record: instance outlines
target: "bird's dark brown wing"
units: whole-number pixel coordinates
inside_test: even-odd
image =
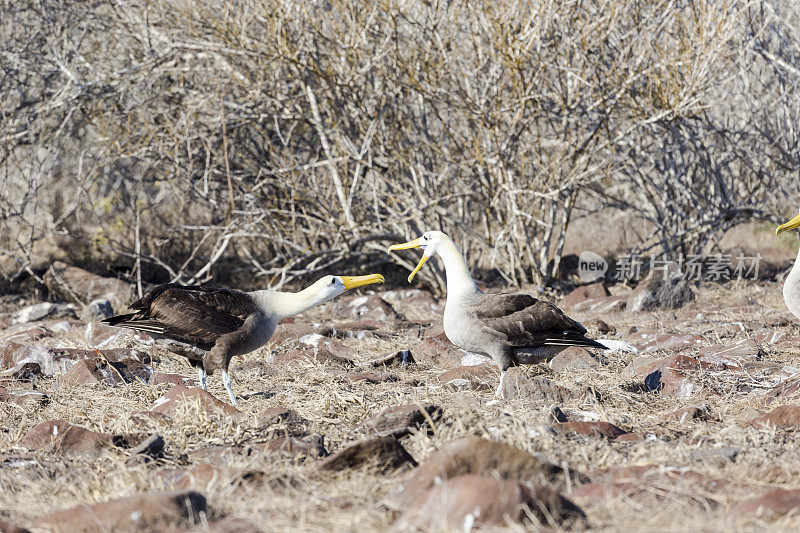
[[[209,349],[220,336],[238,330],[248,316],[258,310],[252,299],[244,292],[226,289],[190,286],[184,287],[174,284],[164,284],[156,287],[130,306],[134,313],[112,317],[104,321],[112,325],[131,328],[160,335]]]
[[[526,347],[558,344],[596,347],[603,348],[601,344],[585,337],[586,329],[579,323],[565,315],[559,308],[549,302],[538,300],[529,295],[521,294],[487,294],[481,296],[477,301],[471,304],[469,311],[488,328],[504,336],[510,347]]]

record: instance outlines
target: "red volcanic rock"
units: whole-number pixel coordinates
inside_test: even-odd
[[[442,408],[431,404],[423,406],[410,404],[390,407],[369,418],[353,429],[360,430],[380,436],[391,436],[399,438],[408,434],[413,430],[425,427],[430,431],[430,424],[438,422],[442,415]]]
[[[365,382],[371,384],[376,384],[388,382],[394,382],[399,381],[397,377],[390,374],[379,372],[371,372],[351,371],[343,374],[343,377],[350,382]]]
[[[176,385],[169,389],[167,393],[157,399],[150,408],[148,412],[157,413],[161,413],[167,415],[173,415],[178,412],[188,409],[196,405],[205,411],[210,412],[221,412],[227,415],[236,417],[241,416],[241,412],[233,406],[226,403],[216,398],[206,391],[198,387],[188,387],[181,385]]]
[[[562,372],[572,370],[593,368],[600,365],[600,361],[587,350],[580,347],[572,346],[560,352],[550,361],[549,365],[552,370],[556,372]]]
[[[597,282],[577,287],[559,301],[559,307],[566,308],[573,308],[578,304],[590,299],[604,298],[610,295],[603,282]]]
[[[795,429],[800,428],[800,406],[796,405],[784,405],[774,409],[768,413],[757,417],[745,423],[744,427],[764,428],[769,426],[786,429]]]
[[[280,424],[299,424],[307,422],[306,420],[295,411],[289,408],[281,407],[268,407],[262,411],[258,416],[257,421],[260,426],[268,426]]]
[[[460,365],[465,352],[458,348],[450,342],[443,330],[435,335],[425,337],[422,343],[417,346],[413,351],[418,362],[435,367],[446,368],[452,368]]]
[[[379,322],[392,322],[403,318],[394,310],[390,304],[377,295],[358,295],[356,296],[348,296],[336,299],[332,305],[332,310],[335,315],[344,319],[357,320],[363,320]]]
[[[399,350],[399,351],[392,353],[369,362],[371,367],[399,366],[404,367],[416,363],[416,362],[410,350]]]
[[[12,404],[24,407],[41,407],[47,404],[50,400],[48,395],[39,391],[29,390],[10,390],[0,385],[0,402]]]
[[[635,359],[624,372],[639,379],[643,379],[644,390],[657,392],[663,396],[679,398],[687,398],[701,388],[700,383],[694,379],[692,374],[706,367],[697,358],[678,354],[658,359],[640,358]]]
[[[79,385],[85,386],[94,385],[106,385],[110,386],[135,382],[148,383],[152,374],[151,370],[137,359],[126,359],[116,362],[105,362],[98,357],[94,359],[82,359],[76,362],[59,380],[61,384],[70,386]]]
[[[582,398],[592,394],[588,388],[581,386],[576,386],[572,388],[563,387],[542,376],[529,377],[521,367],[512,367],[507,373],[504,385],[504,397],[509,400],[517,399],[540,404],[564,403],[572,399]]]
[[[598,421],[594,422],[582,421],[576,421],[574,422],[567,422],[559,423],[554,426],[556,430],[560,430],[567,431],[589,436],[606,438],[612,440],[627,433],[627,432],[616,426],[607,422]]]
[[[42,339],[52,336],[53,332],[45,326],[41,324],[36,325],[26,324],[23,326],[11,327],[0,333],[0,343],[6,345],[10,343],[23,344],[33,343]]]
[[[504,443],[491,441],[477,437],[469,437],[451,442],[430,455],[398,492],[389,497],[392,505],[397,508],[407,508],[439,482],[470,474],[483,475],[503,479],[513,479],[552,486],[558,490],[562,490],[569,485],[566,479],[568,475],[573,483],[587,481],[583,476],[563,467],[538,458],[527,452]]]
[[[267,363],[276,366],[292,363],[301,360],[305,360],[320,364],[329,363],[339,366],[346,367],[354,367],[355,363],[349,358],[336,354],[324,346],[320,348],[305,348],[293,350],[267,358]]]
[[[642,329],[628,336],[627,341],[635,346],[642,352],[649,352],[659,350],[676,352],[691,347],[700,346],[706,342],[702,336],[693,334],[685,334],[665,332],[660,330],[650,329]]]
[[[201,463],[187,468],[181,468],[163,469],[156,472],[156,477],[167,487],[173,490],[178,489],[186,489],[192,487],[206,489],[212,482],[220,479],[226,474],[226,470],[220,467],[205,463]]]
[[[577,304],[573,307],[573,311],[580,312],[607,313],[624,310],[626,307],[626,296],[622,295],[613,295],[609,296],[596,298],[591,298]]]
[[[800,508],[800,489],[787,490],[783,489],[776,489],[765,493],[763,495],[746,500],[738,504],[732,509],[731,514],[734,518],[742,519],[747,518],[776,519],[781,517]]]
[[[174,492],[156,492],[94,504],[85,504],[46,515],[36,522],[36,527],[55,532],[94,531],[156,531],[174,527],[187,527],[201,522],[201,515],[206,513],[206,498],[195,491],[176,491]]]
[[[439,375],[437,379],[440,383],[445,384],[450,390],[458,390],[464,388],[469,388],[475,390],[487,390],[492,389],[498,385],[499,373],[496,366],[488,363],[478,365],[472,366],[458,366]]]
[[[777,399],[784,399],[792,397],[796,395],[800,392],[800,376],[796,377],[791,377],[783,381],[774,387],[768,390],[765,396],[765,402],[770,403]]]
[[[738,369],[742,369],[747,362],[754,361],[759,355],[759,349],[757,343],[753,340],[749,339],[745,339],[734,343],[726,345],[717,345],[699,348],[699,359],[702,364],[715,370]]]
[[[387,472],[408,465],[416,466],[416,462],[395,437],[389,436],[387,437],[378,437],[355,443],[341,450],[326,458],[318,464],[318,469],[324,471],[338,471],[350,469],[355,469],[370,465],[375,465],[382,471]]]
[[[82,360],[98,360],[101,356],[110,362],[117,363],[129,360],[133,360],[148,364],[151,360],[149,355],[138,350],[121,348],[100,350],[86,349],[64,348],[49,348],[41,346],[32,346],[12,344],[0,348],[0,365],[1,369],[18,368],[25,364],[32,363],[38,364],[43,375],[48,376],[65,373],[71,369],[73,365]]]
[[[302,337],[307,335],[320,334],[324,332],[324,328],[320,325],[306,322],[289,322],[283,321],[278,324],[269,341],[270,344],[277,345],[289,340],[296,342]]]
[[[137,448],[151,440],[151,436],[144,434],[120,434],[114,435],[95,432],[69,423],[61,419],[43,422],[30,429],[20,442],[20,446],[33,450],[57,454],[94,456],[104,450],[116,448],[127,449],[138,453]],[[140,451],[157,453],[161,450],[148,450]],[[163,438],[160,443],[160,447],[163,448]]]
[[[531,485],[515,480],[497,479],[489,476],[465,475],[449,479],[435,486],[418,498],[394,525],[399,530],[471,530],[476,526],[508,527],[508,522],[520,524],[529,521],[531,514],[543,523],[554,522],[561,526],[568,521],[583,520],[585,516],[580,508],[550,488],[542,485]]]

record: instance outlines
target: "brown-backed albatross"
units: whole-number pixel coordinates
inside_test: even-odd
[[[794,264],[786,278],[782,290],[785,303],[790,312],[800,319],[800,251]],[[800,213],[795,218],[779,226],[776,230],[776,235],[800,227]]]
[[[408,278],[409,283],[432,255],[438,254],[445,266],[447,294],[443,323],[446,336],[455,345],[467,351],[491,357],[501,370],[500,383],[495,396],[504,397],[506,372],[508,368],[522,364],[533,364],[546,361],[568,347],[573,346],[606,349],[605,345],[586,337],[587,330],[578,322],[570,318],[554,305],[525,294],[486,294],[479,290],[471,276],[463,256],[448,235],[439,231],[427,231],[419,238],[405,243],[389,246],[389,251],[413,248],[423,248],[424,254]]]
[[[232,389],[228,368],[232,357],[252,352],[267,343],[281,319],[299,314],[348,290],[374,283],[382,283],[385,279],[379,274],[361,276],[325,276],[302,291],[294,293],[265,290],[247,292],[222,288],[165,284],[155,287],[129,307],[135,312],[106,318],[103,322],[113,326],[129,328],[147,333],[168,350],[188,358],[191,365],[197,367],[202,388],[206,390],[206,377],[219,368],[222,372],[222,379],[233,405],[238,405]]]

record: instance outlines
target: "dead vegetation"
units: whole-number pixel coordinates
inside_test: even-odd
[[[796,203],[798,75],[797,7],[785,1],[620,2],[616,0],[556,3],[504,2],[218,2],[160,1],[3,3],[0,147],[0,201],[2,274],[7,281],[38,274],[53,257],[136,280],[217,281],[274,286],[347,262],[369,267],[385,263],[384,245],[434,227],[452,234],[475,268],[492,269],[509,284],[549,282],[557,274],[568,228],[600,211],[621,212],[627,225],[639,229],[631,249],[693,254],[712,246],[725,230],[746,220],[778,220]],[[429,268],[429,281],[438,286],[443,273]]]

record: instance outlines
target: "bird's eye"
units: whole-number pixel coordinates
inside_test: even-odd
[[[331,284],[335,284],[336,283],[336,279],[334,278],[332,278],[331,283]]]

